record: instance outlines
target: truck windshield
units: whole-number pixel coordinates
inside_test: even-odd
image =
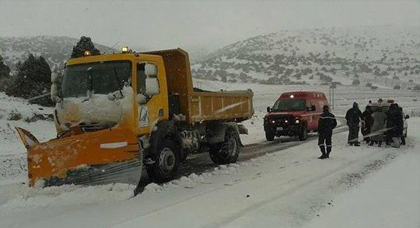
[[[65,70],[61,89],[63,97],[80,97],[87,96],[87,91],[90,90],[97,94],[107,94],[119,90],[125,83],[129,81],[131,73],[131,61],[112,61],[110,62],[100,62],[67,66]]]
[[[306,104],[305,100],[301,99],[285,99],[281,100],[277,100],[274,105],[272,109],[272,111],[302,111],[306,110]]]

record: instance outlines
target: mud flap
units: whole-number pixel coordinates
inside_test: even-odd
[[[55,139],[42,143],[40,143],[34,136],[24,129],[17,128],[18,133],[23,143],[28,151],[28,168],[29,186],[33,186],[39,181],[45,181],[45,185],[79,184],[83,184],[87,185],[119,182],[137,184],[141,176],[142,166],[142,157],[137,138],[131,130],[127,128],[119,128],[102,130],[63,138]]]

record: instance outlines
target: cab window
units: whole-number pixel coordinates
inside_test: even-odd
[[[138,63],[137,66],[137,94],[141,94],[146,95],[146,79],[147,77],[145,73],[145,67],[146,63]]]
[[[142,62],[137,64],[137,99],[139,103],[145,103],[153,97],[153,95],[159,94],[160,88],[158,79],[157,74],[157,67],[155,64],[151,63],[146,63]]]

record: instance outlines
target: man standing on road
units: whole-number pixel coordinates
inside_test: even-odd
[[[345,118],[346,118],[349,129],[348,143],[349,145],[360,146],[360,144],[358,141],[359,125],[362,114],[356,102],[354,102],[352,108],[347,111]]]
[[[329,106],[324,104],[323,108],[323,112],[320,117],[319,119],[318,126],[318,144],[320,148],[322,154],[319,158],[319,159],[323,159],[328,158],[332,150],[332,134],[333,130],[337,125],[337,123],[335,117],[332,113],[329,112]]]
[[[373,120],[372,113],[373,113],[370,106],[368,105],[365,110],[362,114],[362,127],[361,132],[366,143],[369,143],[370,138],[366,135],[369,135],[371,132],[371,127],[373,124],[374,118]]]

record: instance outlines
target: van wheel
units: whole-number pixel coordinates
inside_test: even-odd
[[[306,125],[303,125],[301,131],[299,135],[299,139],[302,141],[305,141],[308,137],[308,130]]]
[[[169,181],[173,179],[176,175],[179,167],[180,159],[180,150],[178,146],[170,139],[164,139],[159,145],[155,154],[153,158],[154,163],[146,166],[147,173],[150,179],[157,183],[161,183]]]
[[[269,141],[273,141],[275,137],[275,134],[273,132],[267,131],[265,133],[266,140]]]
[[[240,145],[239,136],[236,130],[235,130],[231,128],[227,128],[225,134],[225,138],[224,142],[210,145],[210,157],[212,161],[216,164],[225,164],[234,163],[236,162],[239,155],[240,149]]]

